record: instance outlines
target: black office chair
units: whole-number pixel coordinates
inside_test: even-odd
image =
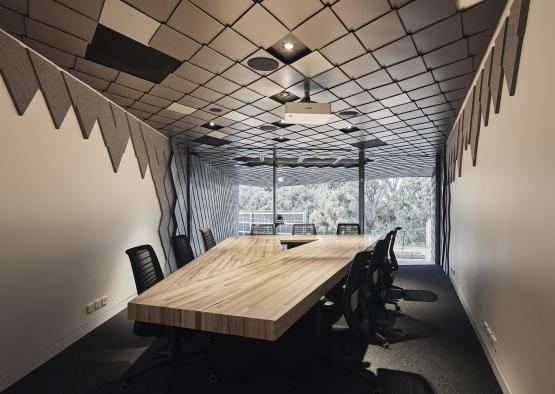
[[[387,241],[383,239],[377,241],[373,249],[365,274],[366,279],[361,288],[361,291],[370,316],[369,335],[373,335],[377,342],[381,344],[384,348],[389,349],[389,345],[388,338],[392,331],[395,316],[385,307],[388,301],[384,298],[384,294],[381,290],[382,276],[382,271],[380,268],[387,253]],[[394,303],[396,310],[399,305]]]
[[[360,227],[358,223],[339,223],[337,226],[337,235],[360,235],[361,233]]]
[[[399,265],[394,252],[394,245],[396,240],[397,232],[403,228],[401,227],[396,227],[392,232],[392,236],[389,249],[390,263],[392,267],[393,270],[396,271],[399,269]]]
[[[332,367],[338,368],[362,378],[372,383],[372,393],[381,393],[376,375],[366,369],[369,364],[359,361],[354,366],[340,360],[339,352],[342,344],[344,349],[348,348],[353,344],[358,343],[362,346],[367,343],[370,323],[369,309],[366,305],[366,301],[360,290],[365,280],[365,268],[371,254],[370,250],[357,253],[351,265],[343,291],[343,295],[340,304],[345,323],[340,319],[336,321],[336,309],[321,301],[316,306],[314,310],[316,327],[316,337],[325,342],[327,346],[327,357],[330,364],[330,377],[333,373]]]
[[[274,235],[276,234],[275,225],[271,223],[269,224],[252,224],[251,227],[250,235]]]
[[[171,350],[170,358],[155,363],[137,372],[125,377],[120,387],[121,391],[128,391],[130,388],[130,381],[139,376],[164,367],[170,364],[171,368],[171,372],[164,392],[168,392],[180,358],[182,353],[179,335],[186,334],[186,330],[176,328],[157,324],[135,321],[133,331],[135,335],[143,337],[149,337],[164,338],[168,339],[168,346]],[[141,245],[127,250],[125,252],[129,257],[138,294],[142,293],[164,279],[164,277],[158,259],[154,250],[150,245]]]
[[[207,251],[216,246],[216,241],[215,241],[213,233],[211,229],[207,227],[199,229],[203,240],[205,251]]]
[[[315,224],[311,223],[306,223],[308,224],[293,224],[292,231],[292,235],[316,235],[316,231]]]
[[[176,264],[178,269],[184,266],[195,258],[193,251],[190,244],[189,238],[185,235],[177,235],[171,238],[174,254],[176,260]]]
[[[397,228],[388,233],[385,238],[388,243],[388,247],[385,258],[383,264],[383,275],[385,284],[388,289],[399,290],[403,296],[404,294],[404,289],[394,284],[395,275],[395,271],[399,271],[399,266],[395,255],[393,251]]]

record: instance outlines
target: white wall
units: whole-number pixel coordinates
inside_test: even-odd
[[[99,129],[96,125],[88,141],[83,139],[72,107],[60,130],[55,130],[42,95],[39,91],[24,116],[18,116],[3,82],[0,77],[0,308],[1,312],[0,335],[0,391],[89,331],[124,308],[128,299],[136,292],[129,262],[124,250],[145,242],[153,245],[158,255],[163,256],[157,229],[161,215],[150,171],[143,180],[130,141],[121,163],[118,173],[114,173]],[[85,311],[86,304],[103,296],[109,296],[109,305],[88,316]]]
[[[555,364],[555,257],[555,84],[554,80],[555,54],[553,49],[555,4],[552,0],[531,0],[528,22],[521,59],[516,95],[510,98],[505,84],[499,114],[491,114],[489,126],[480,130],[477,167],[472,167],[470,150],[464,153],[462,176],[451,185],[452,196],[451,219],[452,225],[450,263],[455,270],[450,276],[474,321],[475,326],[505,390],[514,394],[546,394],[554,392],[553,379]],[[499,341],[496,352],[484,340],[481,327],[482,321],[487,321]]]

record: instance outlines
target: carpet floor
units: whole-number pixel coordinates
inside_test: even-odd
[[[374,345],[364,346],[361,356],[370,364],[370,368],[387,387],[387,394],[424,394],[429,392],[422,382],[427,381],[436,394],[498,394],[502,392],[463,309],[451,284],[439,267],[432,265],[406,265],[397,274],[396,283],[407,290],[395,322],[395,328],[401,330],[390,339],[390,350]],[[245,342],[237,342],[232,339],[227,343],[218,342],[218,349],[209,350],[208,357],[193,360],[179,367],[171,387],[171,393],[235,393],[239,394],[294,393],[337,393],[346,394],[371,393],[368,382],[347,373],[337,372],[332,380],[326,366],[316,363],[303,367],[302,349],[293,348],[284,362],[271,357],[253,358],[245,348]],[[4,394],[79,394],[102,394],[119,393],[121,380],[125,374],[150,364],[157,359],[155,350],[163,345],[164,341],[135,337],[132,332],[132,322],[128,321],[124,310],[6,390]],[[161,369],[133,380],[130,393],[157,393],[162,391],[170,369]],[[217,382],[208,382],[211,376],[217,376]]]

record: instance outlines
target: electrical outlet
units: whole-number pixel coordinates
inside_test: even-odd
[[[101,300],[98,300],[94,301],[94,310],[97,310],[101,308]]]
[[[108,298],[109,297],[105,296],[101,298],[101,306],[103,307],[107,305],[108,303]]]
[[[490,341],[493,349],[495,352],[497,349],[497,340],[496,336],[492,334],[490,337]]]
[[[94,303],[90,303],[86,305],[86,313],[89,314],[93,313],[95,309],[94,307]]]

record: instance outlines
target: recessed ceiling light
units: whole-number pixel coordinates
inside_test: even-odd
[[[196,109],[175,102],[166,108],[169,110],[187,115],[188,115],[196,111]]]
[[[284,177],[278,177],[277,181],[278,179],[278,182],[283,182],[284,181]]]
[[[289,97],[290,95],[291,94],[287,91],[283,91],[279,94],[284,97]]]
[[[295,48],[295,44],[291,42],[285,42],[281,44],[281,45],[284,50],[291,51]]]
[[[214,122],[209,122],[209,125],[212,127],[214,127],[215,123],[214,125]]]

